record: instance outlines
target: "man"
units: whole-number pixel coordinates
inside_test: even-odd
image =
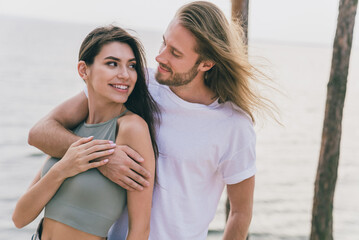
[[[246,239],[252,213],[255,168],[255,134],[253,130],[253,120],[252,111],[261,105],[261,100],[253,91],[251,87],[252,75],[254,70],[248,62],[245,48],[240,37],[240,29],[230,25],[221,10],[213,4],[201,1],[188,4],[179,9],[163,36],[163,43],[156,60],[159,64],[156,74],[149,73],[149,90],[161,109],[161,124],[157,129],[157,140],[160,154],[157,162],[156,181],[153,199],[150,240],[202,240],[206,238],[209,224],[213,218],[223,190],[226,185],[231,208],[223,239]],[[87,97],[81,93],[58,107],[35,126],[29,133],[29,143],[37,147],[52,156],[61,157],[72,142],[79,138],[63,128],[71,129],[87,116]],[[130,191],[143,189],[146,185],[147,172],[137,163],[143,161],[137,153],[125,146],[118,146],[115,153],[110,159],[109,163],[99,169],[105,176]],[[110,235],[110,239],[117,239],[119,231],[116,224]]]

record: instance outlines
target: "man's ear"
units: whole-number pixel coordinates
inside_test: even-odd
[[[213,61],[209,60],[204,60],[206,61],[202,61],[200,65],[200,70],[205,72],[211,69],[215,64]]]
[[[79,61],[78,63],[78,67],[77,65],[78,72],[81,78],[86,82],[86,81],[88,78],[87,72],[88,68],[85,62],[83,61]]]

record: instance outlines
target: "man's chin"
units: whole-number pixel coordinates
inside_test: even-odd
[[[158,83],[165,85],[169,85],[170,81],[170,80],[164,78],[163,75],[162,73],[161,75],[161,73],[157,71],[155,75],[155,78]]]
[[[156,78],[156,81],[160,84],[164,85],[171,86],[171,82],[168,80],[167,80]]]

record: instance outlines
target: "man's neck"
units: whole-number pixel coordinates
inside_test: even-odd
[[[215,93],[207,87],[204,83],[204,79],[198,78],[195,79],[186,85],[180,86],[171,86],[170,88],[172,92],[182,99],[188,102],[209,105],[215,101],[216,99]]]

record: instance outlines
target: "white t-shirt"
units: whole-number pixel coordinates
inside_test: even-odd
[[[256,171],[255,162],[255,145],[256,139],[251,120],[243,111],[229,102],[220,104],[216,101],[208,106],[184,101],[176,95],[166,86],[158,84],[154,77],[154,73],[150,71],[149,88],[151,94],[160,107],[161,113],[161,124],[157,130],[157,141],[159,149],[159,156],[156,167],[156,176],[151,217],[150,240],[202,240],[206,239],[209,225],[215,214],[217,206],[225,185],[238,183],[254,175]],[[126,229],[126,225],[119,219],[110,232],[109,239],[125,239],[124,235],[120,238],[120,226]]]

